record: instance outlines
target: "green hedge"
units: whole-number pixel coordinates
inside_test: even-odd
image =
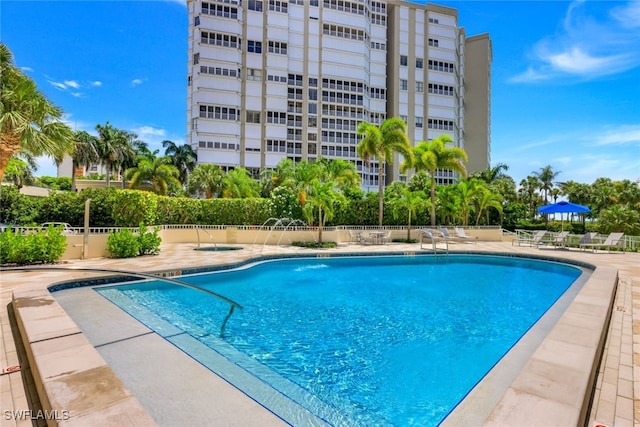
[[[148,192],[136,190],[122,190],[113,188],[101,189],[88,189],[77,192],[59,192],[43,198],[36,198],[20,194],[17,189],[3,188],[0,200],[2,208],[0,218],[1,222],[25,225],[30,225],[53,221],[60,222],[67,222],[76,227],[84,226],[84,207],[86,199],[91,199],[90,208],[90,227],[135,227],[141,224],[155,225],[166,224],[246,225],[259,225],[265,223],[269,218],[301,215],[301,210],[292,208],[289,194],[280,195],[280,200],[260,198],[237,199],[233,198],[199,199],[161,196]],[[370,196],[362,199],[347,199],[347,202],[338,206],[333,219],[325,225],[378,225],[378,202],[377,197]],[[384,225],[405,225],[406,215],[400,214],[397,219],[393,217],[389,203],[384,204]],[[412,224],[429,224],[429,212],[421,212]],[[300,217],[291,219],[304,219]]]
[[[55,263],[61,258],[67,248],[66,238],[62,233],[62,228],[50,226],[47,230],[40,230],[37,232],[24,235],[20,233],[16,233],[11,229],[0,233],[0,264],[16,264],[20,265],[42,263]]]

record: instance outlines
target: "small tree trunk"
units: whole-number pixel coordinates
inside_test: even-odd
[[[21,149],[20,138],[19,134],[15,133],[9,133],[4,135],[0,141],[0,182],[1,182],[11,157]]]

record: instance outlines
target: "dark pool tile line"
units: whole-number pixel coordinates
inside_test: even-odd
[[[177,277],[183,275],[199,274],[233,269],[258,262],[279,259],[331,257],[378,256],[437,256],[435,257],[462,255],[486,255],[513,258],[532,258],[545,261],[565,263],[593,270],[597,267],[593,265],[582,261],[551,256],[531,254],[527,254],[465,250],[447,254],[427,252],[388,251],[382,252],[372,252],[364,251],[360,252],[338,253],[323,252],[319,253],[299,253],[272,255],[264,255],[230,264],[216,265],[193,268],[177,269],[157,271],[152,273],[160,277]],[[89,279],[59,283],[51,286],[47,289],[51,292],[88,286],[96,286],[146,280],[133,276],[112,276],[112,277]]]
[[[135,276],[112,276],[108,277],[90,279],[71,281],[55,284],[46,288],[51,292],[90,286],[96,286],[113,284],[125,282],[135,282],[144,280],[148,280]],[[69,271],[74,271],[70,269]]]

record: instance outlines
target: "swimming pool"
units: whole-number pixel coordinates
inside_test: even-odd
[[[434,425],[441,421],[466,394],[560,296],[582,272],[578,268],[554,263],[523,259],[451,255],[447,257],[380,257],[291,259],[260,263],[243,269],[180,278],[185,281],[225,295],[241,303],[246,308],[234,314],[228,324],[224,341],[217,336],[228,307],[198,292],[160,283],[135,284],[100,288],[99,292],[128,311],[153,329],[164,329],[164,337],[183,331],[259,377],[281,393],[301,404],[331,424],[357,424]]]

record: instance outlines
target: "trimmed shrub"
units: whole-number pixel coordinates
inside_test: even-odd
[[[153,193],[134,190],[121,190],[114,193],[114,199],[112,216],[116,226],[127,227],[133,227],[142,223],[156,225],[158,197]]]
[[[139,252],[140,246],[137,235],[136,237],[131,229],[122,229],[118,231],[111,232],[107,240],[107,249],[113,258],[123,258],[136,257]]]
[[[0,233],[0,264],[17,264],[19,265],[41,263],[56,263],[62,256],[66,248],[66,238],[62,233],[62,228],[50,226],[47,230],[40,230],[36,233],[23,235],[14,232],[11,228],[4,232]]]
[[[159,227],[155,227],[152,232],[148,231],[147,227],[140,225],[138,235],[138,240],[139,246],[138,255],[155,255],[159,254],[160,250],[161,239],[158,234],[159,232]]]

